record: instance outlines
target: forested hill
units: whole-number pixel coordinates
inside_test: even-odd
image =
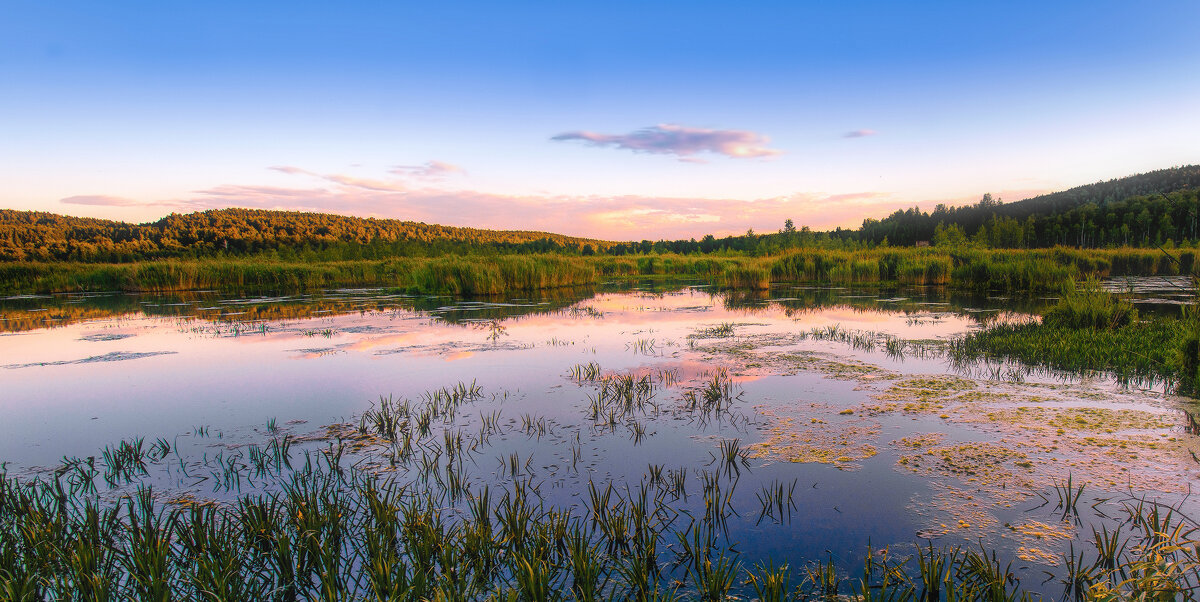
[[[219,254],[240,255],[276,252],[281,255],[297,257],[328,254],[337,258],[371,258],[392,255],[426,255],[477,249],[522,252],[571,250],[577,252],[602,251],[612,243],[540,232],[487,230],[444,226],[388,219],[360,218],[329,214],[245,209],[219,209],[182,215],[173,214],[152,223],[140,224],[67,216],[50,213],[0,209],[0,260],[124,261],[162,257],[201,257]]]
[[[897,211],[885,219],[866,219],[859,233],[860,241],[877,244],[886,237],[890,244],[908,245],[933,239],[939,223],[945,227],[956,226],[967,236],[975,237],[984,229],[981,242],[993,246],[1021,246],[1036,247],[1062,244],[1075,246],[1136,245],[1159,243],[1168,239],[1197,239],[1195,219],[1196,192],[1200,187],[1200,164],[1159,170],[1082,186],[1006,204],[987,195],[978,204],[958,207],[939,205],[930,213],[913,209]],[[1022,229],[1022,242],[993,240],[992,232],[997,226],[1010,232],[1016,226]]]
[[[54,261],[121,262],[170,257],[189,258],[256,255],[303,261],[319,260],[377,259],[395,256],[433,256],[451,253],[515,253],[564,252],[569,254],[674,252],[681,253],[732,251],[764,254],[805,246],[852,248],[882,244],[911,245],[921,242],[956,244],[968,242],[994,248],[1145,246],[1200,241],[1200,165],[1166,169],[1079,187],[1007,204],[986,194],[978,204],[960,207],[937,206],[931,213],[913,209],[898,211],[883,220],[865,219],[861,229],[820,232],[794,228],[790,219],[779,233],[670,241],[615,242],[528,231],[502,231],[444,226],[389,219],[361,218],[330,214],[246,209],[226,209],[171,215],[152,223],[138,224],[37,212],[0,209],[0,261]]]

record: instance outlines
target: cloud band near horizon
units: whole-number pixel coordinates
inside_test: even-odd
[[[436,173],[461,172],[431,161],[423,166],[393,169],[390,173],[405,173],[409,179],[394,178],[375,179],[339,174],[321,174],[300,167],[278,166],[268,168],[304,181],[292,186],[225,184],[199,190],[186,197],[146,202],[115,196],[86,195],[63,198],[59,202],[67,205],[105,207],[126,211],[163,207],[183,212],[239,207],[265,209],[323,212],[364,217],[388,218],[456,226],[510,230],[530,230],[609,240],[683,239],[744,233],[749,228],[766,232],[779,229],[787,218],[817,230],[859,226],[862,216],[882,216],[913,203],[891,192],[805,193],[754,199],[663,197],[640,195],[511,195],[464,189],[450,189],[422,177],[425,167]],[[1007,198],[1024,198],[1040,191],[1000,191]],[[971,202],[975,199],[955,199],[954,204]]]

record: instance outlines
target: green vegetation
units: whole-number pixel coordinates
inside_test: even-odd
[[[545,255],[492,256],[485,261],[467,257],[401,258],[382,261],[349,261],[322,263],[286,263],[240,259],[218,260],[168,260],[122,264],[56,263],[0,263],[0,291],[11,293],[31,291],[40,292],[93,290],[166,291],[209,289],[275,291],[300,291],[349,286],[393,287],[414,292],[486,295],[592,284],[599,281],[603,270],[633,267],[606,265],[576,257]]]
[[[1200,397],[1200,312],[1194,304],[1186,307],[1181,321],[1182,339],[1176,358],[1179,380],[1179,391]]]
[[[1161,170],[1084,186],[1011,203],[1004,203],[988,194],[978,204],[956,207],[939,204],[930,214],[915,208],[896,212],[882,220],[866,219],[858,233],[858,241],[873,244],[886,240],[895,245],[912,245],[919,241],[952,243],[969,240],[979,245],[1000,248],[1040,248],[1064,245],[1086,248],[1101,248],[1117,246],[1152,246],[1196,240],[1200,235],[1200,166],[1192,165]]]
[[[1058,291],[1064,284],[1089,276],[1180,274],[1181,266],[1155,249],[1075,250],[1071,249],[1015,250],[912,248],[877,248],[856,250],[799,249],[775,256],[749,256],[736,254],[631,256],[548,254],[498,255],[459,255],[323,262],[290,262],[257,258],[167,259],[124,263],[39,262],[0,262],[0,294],[85,291],[176,291],[206,289],[268,291],[301,291],[335,287],[389,287],[416,293],[490,295],[594,284],[613,279],[656,277],[694,279],[730,288],[765,289],[772,283],[882,283],[912,285],[944,285],[966,290],[1042,293]]]
[[[1045,313],[1043,323],[1051,328],[1065,328],[1103,330],[1111,330],[1120,328],[1138,321],[1138,312],[1130,302],[1104,291],[1097,280],[1089,279],[1078,289],[1073,281],[1064,286],[1064,293],[1059,302]]]
[[[724,531],[740,460],[736,441],[722,441],[721,454],[728,462],[716,472],[700,471],[704,509],[693,518],[680,511],[682,484],[661,478],[622,489],[590,481],[580,511],[546,505],[518,456],[511,457],[512,480],[502,488],[470,487],[463,480],[463,456],[470,458],[481,441],[449,430],[441,434],[408,426],[433,409],[450,413],[477,392],[464,387],[430,396],[424,410],[390,402],[359,428],[408,451],[398,461],[418,468],[412,480],[386,477],[344,463],[341,443],[294,463],[290,444],[253,447],[247,463],[220,461],[213,478],[240,483],[242,473],[280,477],[278,492],[238,495],[232,503],[218,504],[183,497],[164,503],[145,485],[108,503],[97,494],[98,475],[108,484],[138,484],[150,467],[170,455],[169,443],[146,447],[139,441],[122,443],[102,462],[65,459],[52,480],[20,481],[0,472],[0,597],[21,602],[54,599],[135,600],[722,600],[751,588],[763,600],[887,599],[900,601],[937,600],[947,591],[964,600],[1017,600],[1026,593],[1012,566],[984,547],[918,546],[913,554],[867,548],[858,573],[845,574],[831,560],[808,563],[794,575],[788,564],[764,560],[747,567]],[[1130,497],[1085,547],[1062,554],[1063,566],[1028,585],[1042,589],[1049,582],[1075,600],[1174,599],[1195,589],[1200,580],[1195,524],[1169,508]],[[771,483],[758,495],[764,519],[789,520],[795,484]],[[1083,490],[1056,485],[1064,515],[1075,509]],[[417,457],[413,437],[440,444]]]
[[[1133,380],[1177,382],[1181,374],[1179,357],[1185,331],[1181,321],[1160,318],[1143,323],[1135,323],[1113,329],[1092,329],[1031,323],[1018,325],[1002,324],[968,336],[952,345],[952,356],[963,362],[979,358],[1016,360],[1029,365],[1076,373],[1112,372],[1123,380]]]
[[[401,221],[315,213],[240,209],[219,209],[183,215],[173,214],[152,223],[137,224],[26,211],[0,210],[0,261],[63,261],[119,263],[152,259],[256,256],[291,263],[378,259],[395,257],[458,254],[484,249],[497,253],[542,253],[604,248],[610,243],[539,232],[482,230]]]
[[[1079,286],[1068,282],[1060,300],[1046,311],[1041,323],[1001,324],[954,341],[949,350],[952,358],[962,363],[981,357],[993,360],[1013,359],[1028,365],[1079,373],[1110,371],[1123,380],[1164,381],[1178,386],[1184,392],[1193,390],[1185,377],[1188,370],[1186,342],[1193,329],[1188,320],[1159,317],[1141,321],[1131,303],[1101,289],[1097,281],[1090,280]]]
[[[974,207],[938,207],[931,215],[912,208],[880,221],[867,219],[861,229],[815,232],[788,221],[778,233],[669,241],[615,242],[522,231],[494,231],[312,213],[228,209],[169,216],[148,224],[133,224],[28,211],[0,210],[0,293],[100,290],[166,291],[205,288],[253,290],[303,290],[342,286],[394,287],[414,292],[483,295],[593,284],[612,278],[654,276],[694,278],[729,288],[763,290],[773,282],[876,283],[952,286],[960,289],[1036,293],[1054,292],[1070,281],[1092,276],[1191,274],[1200,233],[1200,166],[1187,166],[1091,185],[1006,205],[988,196]],[[1176,259],[1155,250],[1162,245],[1181,248]]]

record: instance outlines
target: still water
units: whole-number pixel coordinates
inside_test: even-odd
[[[702,472],[725,470],[731,485],[729,538],[744,561],[832,559],[847,568],[860,561],[867,545],[911,550],[913,545],[982,542],[1011,558],[1026,587],[1036,585],[1070,543],[1090,535],[1089,521],[1129,497],[1144,495],[1194,511],[1187,484],[1197,476],[1196,437],[1186,429],[1188,403],[1154,388],[1126,388],[1104,377],[1072,378],[1002,366],[953,364],[944,352],[947,342],[996,320],[1026,321],[1044,300],[956,296],[939,289],[777,287],[762,294],[726,293],[699,286],[665,288],[649,284],[488,301],[397,295],[378,290],[332,290],[322,294],[243,298],[208,292],[166,295],[93,294],[15,297],[0,301],[0,460],[10,475],[45,479],[66,458],[98,457],[105,447],[138,437],[169,442],[178,464],[149,477],[168,499],[223,499],[272,485],[249,477],[233,487],[205,474],[213,459],[245,458],[243,452],[283,432],[302,450],[337,445],[382,398],[418,400],[425,392],[472,382],[483,393],[443,428],[471,432],[490,422],[497,431],[465,469],[472,485],[506,482],[514,453],[546,503],[579,509],[589,482],[626,486],[676,471],[691,476],[684,486],[696,492]],[[646,383],[645,406],[632,415],[606,416],[592,409],[606,382],[620,377]],[[1066,477],[1088,484],[1089,507],[1081,521],[1065,522],[1045,500]],[[784,511],[764,515],[763,486],[782,482],[793,500]],[[370,444],[354,446],[349,454],[363,467],[387,467]],[[744,459],[733,470],[720,462],[722,447],[735,439]],[[706,394],[722,399],[714,413],[695,409]],[[1162,289],[1141,284],[1147,302],[1163,303]]]

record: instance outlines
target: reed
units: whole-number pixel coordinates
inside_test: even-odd
[[[718,255],[679,255],[583,256],[557,253],[456,255],[392,257],[386,259],[300,262],[258,257],[191,259],[165,259],[128,263],[0,262],[0,294],[89,290],[176,291],[200,289],[290,291],[362,286],[391,287],[411,292],[483,296],[595,284],[616,278],[673,278],[699,280],[729,288],[763,291],[776,282],[859,283],[885,283],[1023,292],[1054,292],[1067,282],[1089,276],[1154,275],[1179,273],[1179,267],[1154,249],[1075,249],[1063,248],[1023,250],[986,249],[880,248],[854,250],[802,249],[764,256],[730,253]]]
[[[1062,517],[1065,521],[1070,516],[1078,517],[1079,513],[1078,509],[1078,505],[1082,498],[1087,483],[1081,483],[1075,488],[1072,475],[1069,474],[1067,479],[1063,481],[1054,480],[1053,486],[1058,497],[1058,504],[1056,509],[1063,511]]]
[[[765,517],[781,523],[790,520],[793,511],[797,509],[794,500],[795,490],[799,480],[793,480],[789,485],[777,480],[773,480],[771,483],[762,485],[761,490],[756,495],[761,507],[759,519],[759,524]]]
[[[302,442],[299,455],[284,428],[262,430],[265,443],[223,450],[192,469],[228,493],[219,504],[196,500],[162,503],[163,496],[149,487],[180,452],[176,445],[136,438],[107,446],[113,467],[142,466],[108,484],[98,481],[107,461],[64,458],[61,466],[30,481],[0,473],[0,599],[275,600],[558,600],[662,599],[725,600],[756,595],[760,600],[822,599],[891,600],[1013,600],[1027,594],[1013,569],[995,549],[921,546],[910,557],[867,548],[861,558],[785,559],[786,563],[740,556],[736,539],[752,520],[735,521],[754,501],[734,493],[750,465],[738,439],[718,440],[708,468],[652,464],[632,483],[588,481],[579,508],[555,505],[541,487],[548,481],[531,453],[503,448],[490,485],[478,479],[480,443],[474,436],[472,403],[485,397],[476,383],[461,383],[409,398],[382,397],[369,411],[373,417],[342,425],[341,438]],[[1108,599],[1175,599],[1200,586],[1197,525],[1173,508],[1156,501],[1127,498],[1116,516],[1105,515],[1048,576],[1070,594]],[[782,520],[796,510],[796,481],[772,480],[757,491],[760,514]],[[1064,517],[1073,517],[1085,491],[1070,478],[1058,487]],[[367,462],[377,457],[353,451],[358,444],[396,451],[407,436],[410,452],[393,456],[393,464]],[[548,420],[528,412],[512,425],[554,436]],[[482,429],[501,429],[498,411],[478,413]],[[635,395],[642,379],[628,375],[616,386]],[[701,499],[687,498],[688,473],[694,469]],[[251,479],[271,483],[246,493],[237,488]],[[428,416],[429,432],[422,434],[412,415]],[[76,485],[90,473],[95,487]]]
[[[1180,358],[1187,330],[1180,320],[1160,318],[1126,325],[1113,329],[1076,328],[1041,324],[1000,324],[951,342],[945,349],[949,359],[958,366],[967,367],[981,359],[988,361],[1016,360],[1026,365],[1086,375],[1103,371],[1111,372],[1123,382],[1164,382],[1171,385],[1179,384],[1183,368]]]
[[[294,473],[276,493],[238,497],[235,504],[163,507],[146,487],[106,508],[89,495],[71,494],[51,482],[0,479],[0,593],[13,600],[72,599],[270,599],[476,599],[511,591],[520,599],[560,599],[560,591],[579,601],[619,598],[659,599],[677,596],[662,557],[672,554],[687,580],[689,599],[726,600],[743,584],[762,600],[839,599],[847,593],[865,600],[1018,600],[1024,593],[1011,568],[992,550],[924,547],[915,554],[916,568],[868,548],[864,555],[862,577],[851,581],[830,558],[806,566],[799,592],[793,589],[789,565],[762,560],[747,569],[723,537],[718,519],[701,519],[676,529],[653,485],[618,490],[610,483],[589,485],[587,512],[581,516],[544,506],[530,481],[516,479],[497,500],[486,486],[473,491],[459,505],[442,506],[418,485],[361,472],[343,475],[321,467]],[[1095,530],[1090,545],[1095,561],[1073,546],[1058,579],[1069,586],[1066,593],[1083,597],[1153,599],[1179,596],[1197,586],[1196,527],[1168,506],[1134,499],[1124,504],[1126,519],[1114,530]],[[726,485],[714,473],[702,474],[706,494],[723,505]],[[665,550],[659,544],[664,533],[676,543]]]
[[[1111,330],[1119,328],[1138,321],[1138,312],[1129,301],[1120,298],[1103,290],[1098,280],[1091,278],[1078,286],[1072,281],[1067,284],[1059,301],[1044,314],[1043,323],[1050,327],[1061,328]]]

